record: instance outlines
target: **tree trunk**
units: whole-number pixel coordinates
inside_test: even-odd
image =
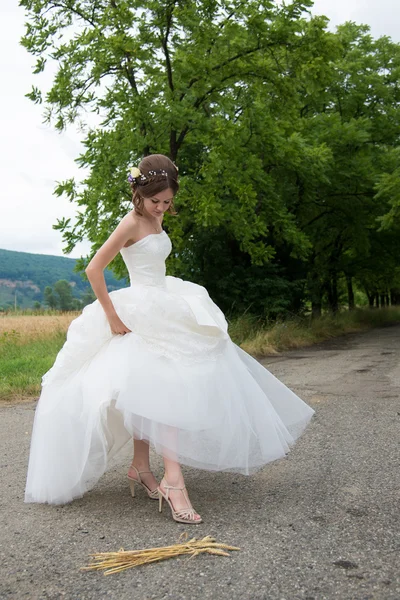
[[[367,295],[369,304],[369,308],[372,309],[374,308],[374,298],[375,298],[374,294],[370,294],[367,292],[366,291]]]
[[[381,293],[380,296],[380,300],[381,308],[384,308],[385,306],[385,295]]]
[[[312,319],[314,319],[320,317],[322,313],[322,306],[321,301],[317,302],[318,301],[312,301]]]
[[[318,272],[313,269],[309,271],[307,279],[307,285],[312,308],[312,319],[320,317],[322,313],[322,300],[324,291],[322,286]]]
[[[400,304],[400,291],[398,288],[394,288],[390,290],[390,301],[392,306],[395,306]]]
[[[376,308],[379,308],[379,295],[377,292],[375,295],[375,302]]]
[[[328,284],[328,303],[331,310],[334,313],[338,312],[338,301],[337,278],[337,273],[333,272],[330,280]]]
[[[389,307],[390,305],[390,301],[388,292],[387,294],[386,292],[385,297],[386,307]]]
[[[355,306],[355,302],[354,293],[352,282],[352,278],[350,275],[346,275],[346,279],[348,295],[348,306],[349,310],[354,310]]]

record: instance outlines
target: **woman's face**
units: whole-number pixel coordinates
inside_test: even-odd
[[[149,216],[159,218],[165,213],[171,205],[173,198],[173,191],[169,188],[162,191],[149,198],[144,198],[144,212]]]

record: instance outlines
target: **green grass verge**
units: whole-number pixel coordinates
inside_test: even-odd
[[[0,401],[36,397],[40,394],[41,377],[52,365],[58,352],[65,340],[65,333],[59,331],[51,336],[23,343],[16,336],[4,335],[0,338]]]
[[[327,315],[313,321],[308,318],[295,318],[270,325],[261,324],[258,319],[249,315],[244,315],[231,321],[229,325],[229,333],[233,341],[251,354],[258,357],[275,354],[281,351],[308,346],[335,337],[393,323],[400,323],[400,306],[377,310],[361,309],[343,312],[335,316]],[[58,352],[65,341],[65,332],[58,330],[46,336],[42,336],[37,339],[24,341],[17,332],[5,333],[0,337],[0,402],[27,399],[38,397],[40,392],[41,377],[52,365]]]

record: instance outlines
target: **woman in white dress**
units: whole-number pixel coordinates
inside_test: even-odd
[[[162,227],[164,212],[174,213],[173,199],[178,189],[178,169],[167,156],[155,154],[144,158],[138,167],[133,168],[129,177],[133,192],[133,210],[127,214],[88,265],[86,272],[97,299],[69,326],[66,341],[53,366],[43,378],[41,394],[35,415],[25,496],[25,502],[66,503],[82,495],[94,485],[107,468],[107,460],[130,439],[134,439],[134,457],[128,475],[133,496],[136,485],[141,485],[151,499],[159,499],[159,510],[166,499],[175,521],[193,524],[201,523],[201,518],[192,507],[185,486],[180,464],[211,470],[226,470],[248,475],[269,462],[284,457],[310,421],[314,411],[259,363],[231,340],[224,315],[203,286],[166,275],[165,261],[172,249],[170,238]],[[130,276],[130,287],[108,293],[102,272],[120,251]],[[149,445],[164,458],[165,474],[159,485],[150,469]]]

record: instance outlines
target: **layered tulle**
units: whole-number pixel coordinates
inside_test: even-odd
[[[203,287],[181,279],[167,276],[147,283],[136,281],[128,288],[110,294],[120,318],[133,331],[123,336],[113,336],[103,310],[97,301],[87,307],[69,328],[66,342],[50,371],[44,376],[42,392],[35,416],[25,500],[29,502],[65,503],[81,495],[92,487],[107,468],[107,460],[133,437],[147,440],[156,451],[187,465],[210,470],[228,470],[248,474],[269,462],[283,457],[307,425],[314,411],[258,362],[232,342],[228,334],[225,317]],[[144,243],[156,252],[161,239]]]

